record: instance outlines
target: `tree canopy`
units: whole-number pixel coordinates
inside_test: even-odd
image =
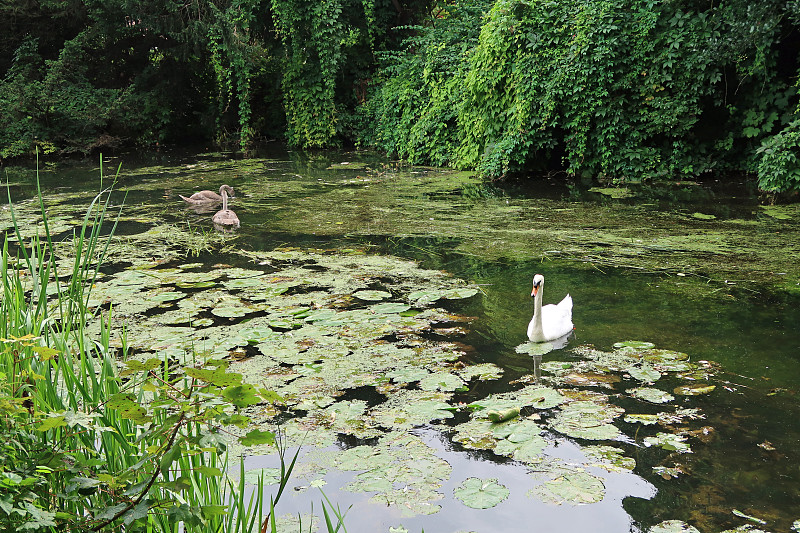
[[[692,176],[715,170],[757,171],[762,189],[776,191],[800,189],[800,138],[797,109],[800,2],[729,0],[198,0],[33,0],[0,4],[0,159],[29,154],[35,147],[59,153],[199,139],[236,142],[243,149],[263,138],[277,138],[302,149],[352,144],[380,149],[411,162],[478,169],[490,179],[538,170],[564,169],[568,174],[626,181]]]

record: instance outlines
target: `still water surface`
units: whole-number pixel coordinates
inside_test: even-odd
[[[141,221],[128,220],[119,227],[121,235],[159,220],[212,230],[208,215],[185,210],[175,194],[232,183],[238,194],[233,204],[243,224],[233,245],[255,250],[288,247],[327,249],[356,248],[413,259],[426,268],[440,269],[480,286],[485,294],[452,307],[453,311],[475,317],[462,340],[469,362],[493,362],[506,370],[501,381],[482,384],[463,394],[464,403],[511,388],[509,382],[532,373],[531,356],[517,354],[533,309],[529,285],[534,272],[546,275],[545,303],[555,303],[567,293],[573,295],[576,332],[566,349],[545,354],[543,361],[575,358],[567,349],[584,343],[606,351],[617,341],[640,340],[719,364],[715,393],[690,399],[705,413],[710,435],[677,461],[667,461],[663,450],[643,447],[635,441],[636,428],[617,420],[633,438],[624,443],[639,464],[633,473],[592,470],[606,485],[602,502],[580,506],[547,504],[526,496],[530,483],[527,466],[453,443],[447,425],[425,426],[413,431],[454,468],[450,480],[440,488],[442,510],[430,516],[402,516],[396,508],[367,502],[369,494],[336,490],[354,477],[352,473],[329,471],[325,477],[325,494],[348,512],[346,523],[350,531],[384,531],[401,526],[410,531],[598,531],[605,532],[644,531],[664,520],[684,520],[706,533],[753,523],[733,511],[765,519],[767,531],[788,531],[800,516],[800,406],[797,396],[800,350],[800,301],[790,296],[731,289],[717,282],[710,291],[703,279],[680,272],[578,261],[531,243],[513,232],[547,224],[547,218],[591,209],[590,216],[623,210],[636,202],[588,195],[584,186],[539,181],[532,187],[506,190],[453,179],[451,185],[433,188],[423,177],[429,169],[401,169],[355,154],[328,154],[312,160],[280,153],[254,161],[236,161],[222,154],[191,159],[164,155],[159,162],[120,158],[108,161],[106,169],[122,163],[118,202],[141,216]],[[713,212],[720,217],[749,217],[758,201],[746,190],[724,193],[701,187],[668,198],[653,198],[646,210],[634,212],[627,223],[645,225],[676,210]],[[496,479],[511,490],[508,498],[493,510],[468,509],[452,498],[453,490],[466,476]],[[98,189],[97,172],[89,164],[47,167],[41,176],[45,192]],[[280,504],[281,513],[307,513],[322,495],[299,484]],[[571,439],[551,433],[545,454],[568,461],[585,462],[581,448]],[[657,464],[679,465],[683,472],[675,479],[663,479],[651,470]],[[32,182],[20,179],[11,192],[17,198],[33,195]],[[247,467],[275,466],[274,457],[248,457]],[[402,180],[420,180],[417,187],[403,186]],[[464,234],[452,229],[473,224]]]

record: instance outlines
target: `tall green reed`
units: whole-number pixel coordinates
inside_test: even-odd
[[[264,502],[265,487],[262,479],[253,487],[246,486],[243,463],[237,481],[228,476],[229,464],[219,445],[209,444],[205,439],[226,417],[221,387],[199,374],[168,367],[167,361],[129,362],[123,373],[115,356],[125,357],[127,350],[124,335],[119,352],[111,346],[112,307],[105,316],[88,307],[91,288],[107,255],[119,218],[105,237],[100,231],[108,216],[113,185],[95,196],[72,239],[72,266],[65,276],[57,270],[57,255],[37,174],[37,190],[44,235],[34,234],[26,243],[9,194],[13,233],[4,237],[0,270],[2,285],[0,332],[0,527],[37,531],[96,531],[115,530],[159,532],[215,531],[228,533],[277,530],[274,508],[287,484],[298,455],[287,462],[280,446],[281,482],[268,507]],[[322,504],[327,531],[344,530],[342,513],[327,501],[336,521]],[[88,321],[100,321],[100,337],[90,340],[86,332]]]

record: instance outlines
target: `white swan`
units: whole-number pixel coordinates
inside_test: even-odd
[[[564,337],[573,330],[572,315],[573,302],[569,293],[560,303],[542,306],[542,298],[544,278],[541,274],[536,274],[533,279],[533,286],[531,294],[534,298],[534,314],[528,326],[527,333],[529,340],[536,343],[550,341]]]
[[[227,191],[221,189],[222,201],[222,209],[215,214],[212,219],[213,223],[220,226],[240,227],[240,222],[237,216],[233,211],[228,209],[227,202],[228,198]]]

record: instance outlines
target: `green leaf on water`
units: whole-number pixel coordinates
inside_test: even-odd
[[[550,352],[554,350],[554,346],[551,344],[546,342],[542,343],[526,342],[515,347],[516,353],[522,354],[526,354],[534,356],[537,355],[545,355]]]
[[[679,520],[666,520],[650,528],[649,533],[701,533],[695,527]]]
[[[659,432],[656,436],[645,437],[644,442],[645,446],[657,446],[670,451],[675,451],[679,453],[691,453],[691,448],[686,442],[686,437],[669,433],[665,433]]]
[[[630,340],[631,341],[625,341],[614,343],[613,347],[618,349],[621,348],[632,348],[636,350],[646,350],[654,348],[656,345],[650,342]]]
[[[364,301],[379,301],[389,298],[393,295],[387,291],[375,290],[361,290],[354,293],[353,294],[354,297]]]
[[[537,498],[547,503],[559,504],[566,503],[574,505],[589,504],[601,501],[605,495],[605,486],[600,478],[583,471],[576,471],[564,474],[535,487],[527,492],[528,496]]]
[[[409,305],[401,303],[389,302],[378,304],[369,307],[372,311],[378,314],[398,314],[407,311],[411,308]]]
[[[553,429],[568,436],[592,440],[613,440],[619,437],[621,433],[618,428],[610,423],[618,416],[625,412],[620,408],[606,404],[601,404],[588,401],[577,401],[561,406],[561,410],[550,420],[550,424]]]
[[[245,473],[245,482],[251,485],[257,485],[260,479],[266,485],[279,484],[281,477],[281,473],[280,468],[261,468],[259,469],[247,470]]]
[[[646,425],[653,425],[659,422],[659,415],[649,414],[626,414],[623,421],[630,423],[640,423]]]
[[[437,373],[430,374],[421,379],[419,385],[422,390],[431,391],[454,391],[464,386],[464,381],[459,377],[453,374],[446,372],[435,372]]]
[[[692,214],[692,217],[697,219],[704,220],[713,220],[717,218],[716,216],[712,214],[708,214],[697,212],[696,212]]]
[[[625,456],[623,450],[610,446],[588,446],[583,448],[583,453],[591,460],[596,462],[591,466],[597,466],[611,472],[631,471],[636,467],[636,463],[635,459]]]
[[[707,394],[715,390],[716,386],[714,385],[706,385],[697,383],[699,384],[691,384],[679,386],[675,388],[673,392],[678,395],[685,396],[693,396]]]
[[[483,479],[471,477],[464,480],[458,488],[454,489],[454,497],[468,507],[476,509],[485,509],[494,507],[507,498],[510,492],[508,488],[498,483],[498,479]]]
[[[655,369],[650,365],[645,363],[640,365],[627,368],[626,370],[633,378],[646,383],[651,383],[660,379],[661,373]]]
[[[659,404],[671,402],[675,398],[670,394],[658,389],[646,387],[642,387],[640,388],[629,389],[625,392],[636,398],[652,403]]]
[[[452,300],[457,299],[465,299],[471,297],[475,295],[479,292],[477,288],[457,288],[443,291],[442,296],[443,298]]]

